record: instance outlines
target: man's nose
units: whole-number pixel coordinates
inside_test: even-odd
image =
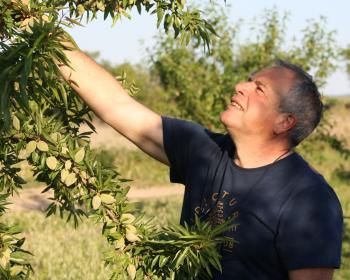
[[[245,96],[252,92],[253,89],[254,91],[254,82],[250,82],[251,81],[247,82],[241,82],[237,84],[236,83],[235,90],[238,95],[242,95]]]

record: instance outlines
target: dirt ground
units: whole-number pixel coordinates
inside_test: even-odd
[[[41,193],[42,188],[28,188],[21,191],[19,196],[15,194],[9,201],[11,204],[7,206],[10,210],[17,211],[34,211],[32,210],[44,211],[51,202],[49,198],[52,197],[52,192]],[[172,196],[179,196],[183,195],[184,189],[183,187],[178,185],[174,186],[163,187],[137,188],[131,188],[128,194],[129,201],[138,201],[146,199],[150,199],[167,197]]]
[[[138,148],[131,142],[113,129],[113,128],[96,118],[95,117],[93,124],[96,129],[96,133],[91,134],[91,148],[101,148],[108,149],[119,148],[134,149]],[[81,133],[82,132],[90,131],[90,129],[86,124],[80,128]]]

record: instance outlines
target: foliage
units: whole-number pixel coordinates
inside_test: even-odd
[[[344,59],[345,59],[346,65],[346,71],[349,77],[350,77],[350,44],[348,47],[341,50],[341,54]]]
[[[0,223],[0,278],[5,280],[10,279],[28,279],[32,271],[31,265],[29,261],[30,259],[31,253],[21,248],[25,240],[26,239],[17,237],[17,235],[21,232],[19,228],[15,226],[10,227],[1,222]],[[7,203],[6,201],[9,195],[10,194],[0,194],[0,217],[2,217],[5,212]]]
[[[312,70],[317,83],[322,86],[329,75],[335,68],[334,59],[336,55],[334,39],[334,32],[326,31],[325,19],[309,21],[307,25],[302,31],[301,43],[296,43],[288,48],[285,43],[288,18],[287,15],[282,16],[274,9],[265,11],[260,20],[254,24],[249,41],[241,42],[239,34],[240,23],[234,24],[229,21],[227,10],[220,8],[213,4],[208,11],[208,16],[212,19],[212,23],[219,37],[213,36],[212,41],[211,52],[207,53],[197,48],[196,42],[192,42],[189,48],[182,47],[169,36],[159,36],[157,48],[151,52],[152,59],[153,73],[157,75],[167,94],[169,104],[175,103],[174,114],[182,118],[191,119],[208,127],[217,129],[221,126],[218,117],[225,108],[234,91],[234,84],[246,80],[251,73],[269,65],[278,58],[288,60],[301,66],[307,71]]]
[[[85,15],[88,21],[94,19],[99,11],[104,12],[104,18],[111,17],[114,23],[123,16],[129,17],[128,12],[135,6],[141,14],[143,8],[147,12],[157,14],[158,27],[162,21],[166,33],[172,26],[175,37],[186,44],[192,36],[209,47],[209,34],[214,31],[208,22],[201,18],[198,11],[185,8],[185,1],[166,0],[74,1],[53,0],[45,1],[25,1],[1,0],[0,5],[0,92],[1,96],[0,101],[0,191],[6,196],[20,190],[25,182],[19,174],[20,169],[14,165],[26,160],[33,170],[36,180],[46,184],[44,191],[53,191],[52,202],[47,209],[48,216],[58,212],[61,216],[73,221],[76,226],[84,216],[89,216],[102,224],[102,232],[110,246],[105,259],[112,270],[111,279],[193,279],[198,276],[209,277],[212,269],[220,269],[220,256],[216,247],[223,241],[222,232],[229,228],[232,220],[213,229],[206,221],[197,220],[195,225],[183,227],[178,226],[159,229],[141,217],[136,218],[131,214],[132,208],[126,197],[128,190],[123,184],[124,180],[115,170],[101,166],[89,146],[89,136],[94,130],[89,109],[72,90],[69,84],[62,79],[57,65],[61,64],[70,65],[63,51],[70,49],[61,42],[70,37],[59,26],[75,26]],[[14,242],[17,231],[5,226],[3,231],[12,237],[1,240],[3,265],[1,273],[9,279],[26,279],[30,266],[25,259],[26,252],[20,249],[24,239]],[[79,128],[82,123],[89,124],[91,131],[80,133]],[[13,271],[17,262],[23,266],[14,273]],[[136,89],[131,86],[127,89],[133,93]],[[121,76],[120,81],[125,85],[125,77]]]

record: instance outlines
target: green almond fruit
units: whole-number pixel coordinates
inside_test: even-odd
[[[113,204],[115,202],[115,198],[112,196],[108,194],[101,194],[101,201],[106,204]]]
[[[115,246],[116,249],[123,249],[125,246],[125,239],[123,238],[121,238],[117,240]]]
[[[96,210],[100,207],[101,203],[101,197],[98,195],[97,195],[93,197],[92,202],[92,206],[94,210]]]
[[[82,179],[88,179],[88,175],[87,174],[84,170],[80,172],[80,175]]]
[[[101,2],[97,2],[97,3],[96,7],[101,11],[105,11],[105,5]]]
[[[20,151],[18,155],[18,158],[24,160],[22,159],[26,159],[29,155],[27,155],[27,153],[25,149],[24,149],[20,150]]]
[[[47,152],[49,149],[47,143],[43,141],[39,141],[37,144],[37,148],[41,151],[43,152]]]
[[[122,223],[126,224],[130,224],[131,223],[135,220],[135,216],[131,214],[127,213],[123,214],[122,214],[120,219]]]
[[[90,184],[95,184],[96,182],[96,177],[90,177],[88,180]]]
[[[130,280],[134,280],[136,275],[136,269],[135,265],[131,264],[129,264],[127,268],[128,275]]]
[[[65,163],[65,168],[66,170],[70,170],[71,166],[72,166],[72,162],[69,160],[68,159]]]
[[[81,162],[84,158],[85,154],[85,151],[83,147],[82,149],[81,149],[75,154],[74,161],[77,163]]]
[[[68,148],[66,147],[62,147],[61,152],[63,154],[67,154],[68,150]]]
[[[85,7],[81,4],[80,3],[77,7],[78,15],[81,16],[85,11]]]
[[[58,141],[58,133],[56,132],[52,133],[51,132],[50,136],[53,141],[56,142]]]
[[[61,172],[61,181],[64,182],[65,182],[66,179],[69,174],[69,171],[65,170],[67,169],[62,169]]]
[[[20,123],[19,119],[15,116],[13,118],[13,127],[17,130],[19,131],[20,129]]]
[[[127,235],[129,233],[135,233],[136,235],[137,231],[137,230],[135,226],[128,224],[126,227],[126,231]]]
[[[26,146],[26,152],[28,156],[37,148],[37,142],[35,141],[30,141]]]
[[[21,273],[22,272],[24,273],[23,269],[24,270],[22,266],[18,265],[15,265],[10,268],[10,272],[12,276],[19,276],[17,275]]]
[[[140,240],[140,239],[137,234],[133,233],[126,233],[126,239],[131,242],[141,241]]]
[[[19,91],[20,90],[20,86],[18,82],[14,82],[14,87],[15,91]]]
[[[0,266],[4,268],[5,270],[10,261],[11,250],[8,248],[3,252],[2,253],[2,257],[0,259]]]
[[[68,187],[74,184],[77,180],[76,174],[74,173],[69,173],[65,180],[65,183],[67,187]]]
[[[46,164],[51,170],[55,170],[57,166],[57,162],[58,163],[56,158],[53,156],[51,156],[46,159]]]

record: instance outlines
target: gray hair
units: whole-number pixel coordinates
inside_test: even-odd
[[[281,67],[292,71],[295,75],[295,81],[294,83],[287,93],[282,94],[280,100],[279,109],[281,112],[293,114],[297,119],[296,124],[288,133],[289,141],[292,147],[296,146],[309,135],[317,126],[322,118],[323,110],[323,104],[321,100],[321,96],[315,83],[311,75],[310,75],[300,67],[294,64],[281,60],[277,60],[272,67]]]

